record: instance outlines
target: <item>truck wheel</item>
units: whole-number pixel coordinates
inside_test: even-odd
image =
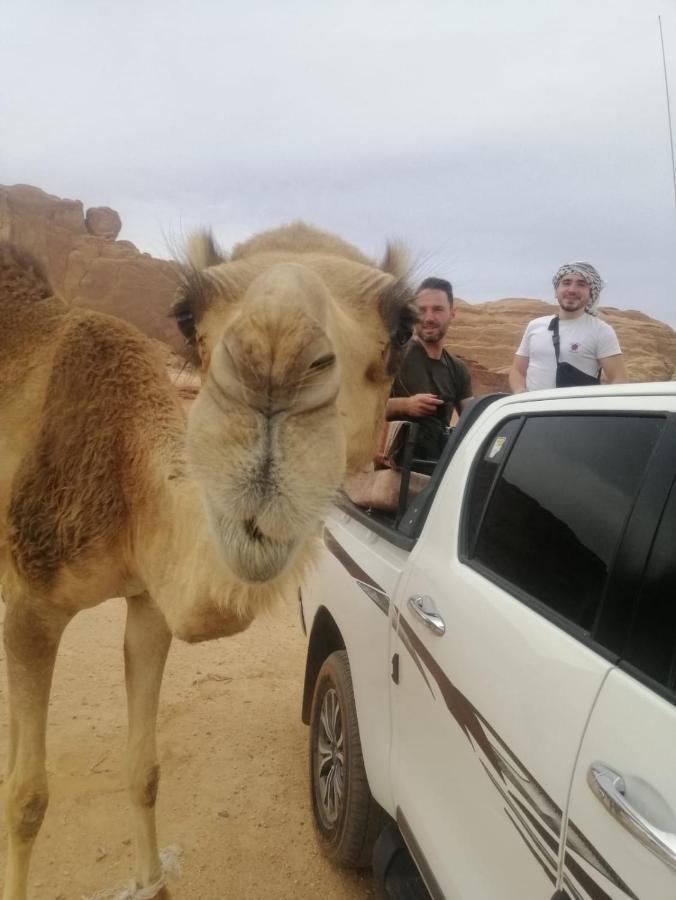
[[[373,846],[384,821],[384,814],[371,795],[364,767],[350,670],[346,652],[341,650],[333,653],[325,660],[319,672],[314,690],[310,723],[310,780],[312,809],[321,849],[333,862],[344,867],[364,867],[370,865]]]

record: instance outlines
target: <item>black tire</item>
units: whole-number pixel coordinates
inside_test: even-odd
[[[315,684],[310,721],[310,745],[309,760],[311,800],[316,830],[322,852],[339,866],[350,868],[366,867],[371,864],[373,846],[384,821],[384,814],[371,795],[364,767],[350,670],[346,652],[341,650],[331,654],[322,665]]]

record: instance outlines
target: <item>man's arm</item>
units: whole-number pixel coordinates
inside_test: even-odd
[[[617,383],[627,383],[628,377],[624,357],[622,353],[599,359],[599,363],[604,375],[606,382],[610,384]]]
[[[409,417],[420,417],[433,414],[438,406],[444,402],[433,394],[420,393],[405,397],[392,397],[387,400],[386,409],[386,419],[391,420],[402,416]]]
[[[510,387],[513,393],[520,393],[526,391],[526,376],[529,363],[529,357],[517,355],[514,358],[513,364],[508,377]]]

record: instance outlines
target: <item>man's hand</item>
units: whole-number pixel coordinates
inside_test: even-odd
[[[392,419],[398,416],[415,417],[420,417],[433,414],[438,406],[442,405],[443,401],[434,394],[422,393],[406,397],[389,398],[387,402],[386,413],[387,418]]]
[[[433,414],[438,406],[442,405],[443,401],[436,395],[427,393],[421,393],[405,398],[407,401],[408,415],[414,417],[420,417]]]

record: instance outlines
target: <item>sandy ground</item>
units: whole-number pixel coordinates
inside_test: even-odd
[[[158,730],[161,779],[157,810],[160,846],[176,844],[182,849],[182,876],[171,885],[171,900],[359,900],[374,897],[370,875],[336,870],[317,852],[307,789],[307,728],[299,721],[305,645],[294,607],[254,623],[243,635],[194,646],[173,643],[164,682]],[[124,887],[132,872],[123,763],[126,728],[122,651],[125,601],[112,601],[77,616],[66,630],[56,668],[48,733],[48,767],[51,793],[50,805],[33,853],[30,900],[81,900],[109,888]],[[4,659],[0,648],[0,753],[4,761],[7,739]],[[5,825],[0,825],[0,861],[4,869]]]

